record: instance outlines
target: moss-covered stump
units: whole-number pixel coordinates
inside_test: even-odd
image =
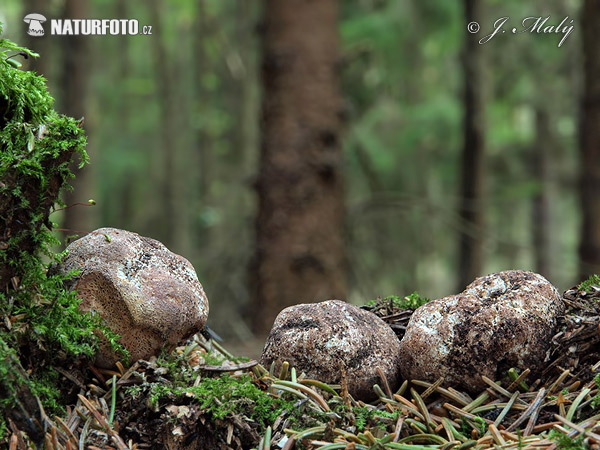
[[[59,257],[50,251],[50,247],[58,242],[52,235],[50,217],[61,190],[72,176],[69,167],[76,154],[83,163],[88,159],[84,149],[86,141],[80,122],[57,113],[53,108],[53,99],[46,89],[45,80],[34,73],[19,70],[17,59],[37,56],[30,51],[4,39],[0,39],[0,444],[10,437],[24,443],[23,431],[36,443],[43,441],[45,429],[52,424],[47,415],[62,414],[66,403],[72,400],[78,389],[69,379],[83,379],[84,360],[94,355],[98,345],[94,331],[100,329],[110,333],[97,318],[82,313],[78,308],[79,298],[64,287],[67,276],[48,273],[46,260],[56,261]]]

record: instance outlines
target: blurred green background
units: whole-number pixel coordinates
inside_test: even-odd
[[[227,339],[243,341],[253,336],[247,320],[249,312],[248,265],[254,249],[257,202],[253,184],[259,169],[262,91],[260,30],[263,2],[246,0],[154,0],[146,2],[119,0],[2,0],[0,15],[7,38],[26,44],[42,55],[33,68],[46,76],[59,111],[85,118],[91,163],[79,176],[67,204],[95,199],[96,207],[73,207],[71,219],[62,211],[51,216],[70,235],[104,226],[120,227],[156,238],[192,262],[210,299],[210,326]],[[405,295],[415,290],[430,298],[456,293],[459,233],[466,227],[459,214],[461,155],[463,140],[463,52],[466,25],[463,2],[442,0],[411,1],[359,0],[339,2],[339,78],[344,110],[343,142],[346,221],[344,234],[348,259],[348,300],[355,303],[390,294]],[[516,22],[529,15],[551,16],[552,24],[567,16],[575,19],[574,31],[559,49],[561,34],[525,34],[498,36],[482,46],[486,120],[484,197],[485,217],[483,274],[516,267],[541,272],[561,290],[578,282],[580,223],[578,196],[578,119],[582,81],[581,34],[579,28],[580,1],[484,1],[479,37],[490,32],[495,19],[509,15]],[[43,12],[47,17],[134,18],[153,27],[153,36],[28,37],[22,17],[29,12]],[[545,220],[535,220],[535,205],[542,195],[547,205]],[[164,180],[165,151],[170,153],[174,176]],[[166,188],[175,200],[172,209],[161,200]]]

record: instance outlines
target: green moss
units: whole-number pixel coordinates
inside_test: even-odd
[[[600,409],[600,393],[596,394],[592,400],[591,404],[592,408],[596,409]],[[598,373],[594,378],[595,383],[596,387],[600,389],[600,373]]]
[[[234,377],[225,374],[215,378],[205,377],[197,386],[179,387],[173,387],[162,384],[154,384],[151,390],[150,399],[151,404],[155,406],[165,397],[193,396],[194,401],[199,403],[199,407],[216,419],[223,419],[231,414],[240,414],[259,424],[262,430],[271,425],[284,409],[292,410],[293,403],[270,395],[259,388],[254,384],[250,375],[243,375],[239,377]]]
[[[52,416],[64,413],[64,408],[60,401],[60,392],[57,386],[58,384],[59,376],[58,372],[51,367],[49,367],[44,371],[38,373],[36,377],[31,380],[30,386],[32,393],[38,397],[44,405],[46,412]]]
[[[0,39],[0,94],[4,98],[0,112],[0,116],[5,122],[38,124],[45,123],[51,114],[55,114],[52,108],[53,98],[48,94],[45,83],[45,79],[32,72],[20,71],[15,66],[15,55],[27,55],[27,57],[37,57],[37,54],[6,39]],[[0,23],[0,35],[3,27]]]
[[[222,365],[225,361],[229,361],[231,363],[239,363],[248,362],[250,358],[244,357],[231,357],[231,358],[220,355],[213,353],[208,353],[203,356],[204,364],[209,365],[213,365],[217,366]]]
[[[8,438],[9,434],[9,431],[7,425],[3,419],[1,422],[0,420],[0,441],[1,441]]]
[[[487,423],[482,417],[476,416],[472,419],[468,420],[464,418],[461,419],[461,427],[460,432],[466,436],[471,436],[473,430],[477,430],[480,436],[484,436],[487,431]]]
[[[72,118],[58,114],[53,108],[53,99],[47,90],[44,77],[15,68],[18,55],[36,56],[34,53],[5,39],[0,39],[0,201],[4,215],[0,219],[0,228],[11,226],[10,233],[0,231],[0,267],[9,268],[11,288],[6,290],[4,285],[0,291],[0,370],[0,410],[11,409],[16,404],[17,386],[24,386],[40,399],[49,413],[58,413],[62,408],[58,383],[59,376],[52,366],[67,358],[72,362],[84,358],[92,358],[98,347],[97,333],[102,334],[115,348],[119,348],[118,337],[105,326],[99,317],[81,312],[78,307],[80,301],[75,292],[68,290],[70,276],[49,273],[49,264],[59,262],[61,255],[55,255],[50,249],[59,242],[52,234],[48,214],[59,188],[68,187],[67,182],[73,175],[69,168],[73,155],[79,155],[81,166],[89,160],[85,151],[86,139],[80,123]],[[31,372],[27,375],[15,374],[15,365],[21,365]],[[0,436],[6,428],[4,411],[0,411]]]
[[[594,274],[584,281],[578,286],[578,290],[587,292],[588,293],[593,293],[592,286],[600,287],[600,276],[596,274]]]
[[[368,422],[369,418],[369,414],[370,412],[368,408],[364,407],[362,408],[355,408],[355,423],[358,431],[363,431],[365,428]]]
[[[156,363],[161,367],[166,368],[170,378],[174,384],[175,387],[181,387],[189,385],[193,382],[197,374],[192,371],[185,356],[183,354],[179,354],[166,352],[163,347]]]
[[[16,391],[16,387],[14,383],[5,383],[4,380],[8,380],[16,376],[18,379],[19,375],[13,371],[10,362],[16,359],[17,355],[14,349],[12,348],[0,337],[0,387],[2,388],[0,392],[4,392],[4,396],[0,396],[0,410],[12,405],[12,401],[11,397],[15,395]],[[4,420],[0,420],[0,426],[4,424]]]
[[[134,399],[137,399],[140,394],[142,394],[143,390],[144,390],[142,386],[140,385],[134,385],[129,387],[125,388],[125,392],[126,396],[130,396]]]
[[[205,364],[210,365],[215,365],[217,366],[222,364],[226,359],[224,356],[216,356],[218,355],[207,353],[209,354],[207,354],[203,356],[204,362]]]
[[[548,436],[549,438],[557,443],[557,448],[563,450],[585,450],[589,447],[584,442],[585,435],[580,435],[574,438],[572,438],[565,434],[555,430],[551,430]]]
[[[393,420],[397,420],[400,411],[399,409],[392,413],[392,412],[376,409],[365,407],[355,407],[351,409],[354,416],[354,422],[358,431],[363,431],[369,425],[375,424],[382,427],[386,426],[378,422],[377,418],[387,418]]]
[[[395,308],[404,309],[415,309],[428,302],[432,300],[422,296],[416,291],[409,295],[402,298],[402,297],[394,295],[388,296],[382,299],[375,300],[371,300],[365,304],[368,306],[373,306],[379,302],[383,303],[387,303],[391,302]]]

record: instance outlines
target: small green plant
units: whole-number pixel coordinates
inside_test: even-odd
[[[476,429],[481,437],[487,432],[487,424],[484,419],[476,415],[473,419],[468,420],[464,418],[461,419],[461,432],[467,436],[471,436],[472,430]]]
[[[270,395],[256,386],[252,381],[251,376],[246,374],[239,377],[233,377],[229,375],[223,375],[213,378],[207,377],[202,379],[198,386],[175,387],[162,384],[156,384],[151,388],[150,403],[155,407],[162,398],[169,396],[180,397],[193,395],[194,401],[199,403],[199,407],[216,419],[223,419],[230,414],[240,414],[259,424],[263,430],[274,422],[284,409],[292,410],[293,403]]]
[[[592,400],[591,404],[592,408],[596,409],[600,409],[600,393],[596,394]],[[600,373],[598,373],[594,378],[595,383],[596,387],[600,389]]]
[[[368,408],[364,407],[357,407],[353,409],[355,417],[355,424],[358,431],[363,431],[368,422],[369,418],[369,414],[370,412]]]
[[[596,274],[595,274],[591,276],[586,280],[579,284],[578,289],[580,291],[584,291],[588,293],[592,293],[593,291],[592,287],[594,286],[600,288],[600,276]]]
[[[1,421],[0,422],[0,441],[6,439],[8,436],[9,431],[8,430],[6,422],[3,420]]]
[[[400,409],[397,410],[392,413],[392,412],[376,409],[365,407],[355,407],[351,409],[355,417],[354,422],[358,431],[362,431],[372,422],[377,422],[376,419],[379,418],[385,418],[395,420],[397,420],[398,416],[400,413]],[[384,426],[382,423],[380,426]]]
[[[391,295],[386,297],[382,299],[375,300],[371,300],[365,304],[368,306],[373,306],[379,303],[392,303],[395,308],[402,309],[416,309],[424,304],[425,304],[432,300],[422,296],[416,291],[402,298],[402,297],[395,295]]]
[[[421,296],[418,292],[414,291],[414,292],[407,296],[402,300],[400,302],[401,307],[415,309],[431,301],[431,299]]]
[[[572,438],[565,434],[555,430],[551,430],[548,436],[550,440],[554,440],[557,444],[557,448],[563,450],[586,450],[588,447],[584,441],[585,436],[580,434],[578,437]]]
[[[134,385],[125,389],[125,393],[127,396],[131,396],[133,399],[137,399],[139,395],[143,392],[143,387],[140,385]]]

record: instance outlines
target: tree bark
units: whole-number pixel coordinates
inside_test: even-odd
[[[346,297],[346,258],[344,242],[344,213],[341,142],[342,108],[338,84],[338,6],[336,0],[266,0],[264,4],[262,81],[264,90],[262,119],[263,131],[260,165],[257,187],[259,206],[256,224],[256,242],[255,257],[251,267],[252,327],[257,334],[265,334],[282,308],[298,303]]]
[[[465,29],[466,37],[463,57],[464,71],[464,141],[462,155],[461,202],[459,212],[461,218],[462,228],[460,233],[458,290],[460,291],[476,277],[482,275],[483,265],[483,240],[484,218],[483,191],[484,185],[485,107],[484,101],[482,47],[478,42],[477,35],[470,34]],[[480,1],[474,0],[464,0],[466,24],[472,21],[481,21]]]
[[[600,3],[596,0],[585,0],[582,12],[582,37],[584,64],[584,87],[581,102],[580,151],[580,197],[582,216],[581,234],[579,247],[580,269],[580,280],[584,279],[595,273],[600,273],[600,42],[597,37],[597,33],[600,28]]]
[[[59,104],[61,113],[79,119],[87,115],[90,69],[91,58],[89,56],[90,49],[89,45],[90,37],[79,35],[60,36],[60,46],[62,51],[61,96]],[[73,190],[64,192],[63,199],[67,206],[75,205],[64,210],[63,228],[67,230],[64,235],[83,234],[92,231],[95,227],[95,209],[74,204],[79,203],[85,203],[94,195],[93,176],[90,166],[78,169],[78,161],[73,161],[70,168],[76,176],[72,181]],[[64,4],[63,19],[78,19],[87,18],[88,10],[88,0],[66,0]],[[93,128],[88,117],[85,127],[88,135],[93,135]],[[88,154],[93,155],[93,145],[87,145]]]

